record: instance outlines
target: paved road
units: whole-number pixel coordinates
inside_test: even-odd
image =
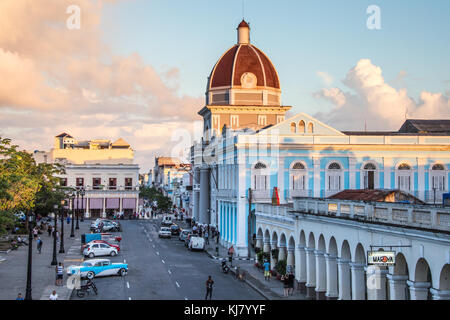
[[[99,291],[98,296],[86,296],[82,299],[141,300],[203,300],[205,293],[205,284],[209,274],[215,282],[213,292],[213,299],[230,300],[260,300],[264,298],[244,283],[237,281],[229,274],[221,274],[218,262],[210,258],[203,252],[190,252],[184,247],[184,243],[180,241],[175,236],[170,239],[158,239],[158,232],[160,225],[160,220],[126,220],[122,222],[123,228],[123,240],[121,244],[121,253],[117,256],[110,259],[114,262],[125,261],[129,264],[129,274],[124,277],[114,276],[116,277],[95,278],[95,282]],[[80,299],[73,294],[72,299]]]

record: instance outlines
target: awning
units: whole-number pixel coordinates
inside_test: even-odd
[[[90,198],[89,201],[89,208],[92,209],[103,209],[103,198]]]
[[[119,209],[119,198],[106,198],[106,209]]]
[[[123,198],[123,209],[135,209],[136,207],[136,198]]]
[[[74,203],[74,208],[77,209],[86,209],[87,199],[83,199],[83,203],[80,197],[77,202],[76,198],[73,203]]]

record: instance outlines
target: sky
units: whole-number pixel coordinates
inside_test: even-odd
[[[244,16],[251,26],[251,42],[267,54],[277,69],[281,83],[283,104],[292,106],[290,113],[305,112],[340,130],[383,130],[398,130],[405,118],[450,119],[450,18],[450,1],[398,0],[394,1],[364,0],[329,1],[269,0],[191,0],[0,0],[0,136],[12,138],[13,142],[28,150],[49,150],[53,145],[53,137],[62,132],[67,132],[79,139],[107,138],[113,140],[123,137],[136,151],[136,161],[144,172],[154,166],[154,157],[179,155],[194,139],[191,133],[201,120],[197,112],[203,107],[207,78],[220,56],[236,42],[236,27]],[[67,20],[72,17],[73,11],[66,12],[71,4],[80,7],[80,29],[67,28]],[[374,14],[366,9],[375,4],[380,10],[380,29],[368,29],[367,22]]]

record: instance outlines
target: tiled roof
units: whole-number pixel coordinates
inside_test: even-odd
[[[409,119],[405,121],[405,122],[399,130],[399,132],[404,132],[425,133],[445,133],[450,134],[450,119],[429,120],[419,119]]]
[[[354,190],[350,189],[348,190],[344,190],[328,198],[333,199],[350,200],[371,201],[379,201],[384,199],[388,195],[396,191],[394,190],[372,189]]]

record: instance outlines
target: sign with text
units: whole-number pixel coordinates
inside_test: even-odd
[[[395,252],[393,251],[368,251],[368,257],[367,262],[368,260],[368,265],[387,266],[394,266],[395,264]]]

